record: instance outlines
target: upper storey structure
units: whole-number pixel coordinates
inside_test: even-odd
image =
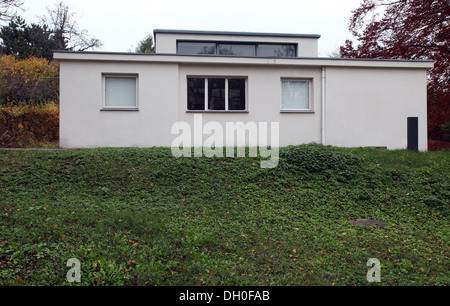
[[[306,57],[318,57],[318,40],[321,35],[309,34],[255,33],[251,32],[198,31],[180,30],[171,30],[155,29],[154,36],[156,47],[156,53],[166,54],[224,56],[251,57],[272,57],[283,58]]]

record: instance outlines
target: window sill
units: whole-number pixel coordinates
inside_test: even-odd
[[[245,110],[186,110],[186,113],[249,113],[249,111]]]
[[[316,113],[312,110],[280,110],[280,113]]]
[[[101,108],[100,111],[139,111],[139,109],[137,108]]]

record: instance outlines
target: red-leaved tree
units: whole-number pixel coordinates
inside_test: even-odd
[[[428,71],[428,133],[430,139],[447,140],[450,124],[450,0],[363,0],[359,8],[352,12],[349,28],[357,43],[356,47],[351,40],[347,40],[344,46],[340,47],[340,57],[359,58],[427,60],[435,61],[434,68]]]

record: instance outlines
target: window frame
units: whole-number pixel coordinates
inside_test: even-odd
[[[313,86],[313,81],[312,79],[302,78],[281,78],[280,81],[280,95],[281,99],[280,104],[280,112],[283,113],[314,113],[313,104],[313,94],[312,90]],[[308,108],[283,108],[283,82],[285,82],[286,81],[292,81],[307,82],[308,84]]]
[[[185,81],[186,79],[186,112],[190,112],[194,113],[198,112],[205,113],[248,113],[248,76],[209,76],[187,75]],[[209,98],[209,86],[208,79],[225,79],[225,110],[212,110],[208,109],[209,103],[208,96]],[[245,91],[244,95],[245,101],[245,108],[242,110],[229,110],[229,79],[241,79],[245,80]],[[200,110],[192,110],[188,108],[189,106],[188,84],[188,79],[203,79],[205,83],[204,84],[205,88],[204,97],[204,109]]]
[[[176,41],[176,55],[199,56],[220,56],[243,57],[249,57],[272,58],[294,58],[298,57],[298,43],[292,42],[275,42],[253,41],[242,41],[206,40],[191,40],[181,39]],[[273,57],[275,56],[267,57],[263,57],[258,55],[259,45],[288,45],[294,47],[294,57]],[[179,43],[194,43],[215,44],[215,49],[214,47],[215,53],[213,54],[193,54],[179,53]],[[241,55],[225,55],[219,53],[219,46],[223,44],[228,45],[253,45],[255,48],[255,56]]]
[[[102,106],[101,110],[106,111],[139,111],[139,75],[130,73],[102,73]],[[136,83],[136,94],[135,92],[136,101],[135,106],[110,106],[106,105],[106,78],[134,78]]]

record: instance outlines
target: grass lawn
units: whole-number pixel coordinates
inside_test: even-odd
[[[0,151],[0,284],[5,285],[221,285],[225,286],[264,285],[274,286],[301,285],[450,285],[449,246],[450,151],[420,153],[369,149],[341,149],[316,145],[304,145],[281,149],[279,166],[273,169],[261,169],[259,158],[173,158],[169,148],[68,150],[56,151]],[[366,278],[369,258],[377,258],[381,264],[381,282],[369,283]],[[70,269],[66,264],[73,257],[81,262],[81,283],[69,283],[65,276]],[[387,227],[370,227],[352,224],[348,221],[359,218],[375,219],[387,223]]]

